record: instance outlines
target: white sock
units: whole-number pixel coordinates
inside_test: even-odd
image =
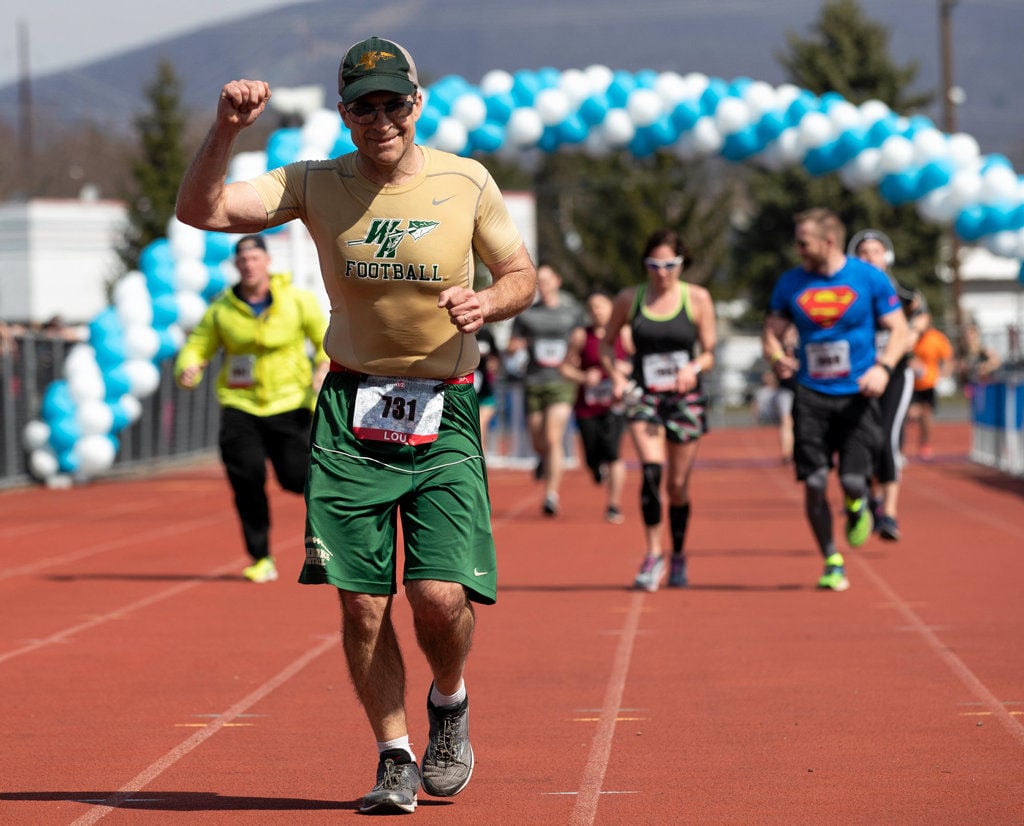
[[[435,707],[440,707],[456,705],[460,704],[467,696],[464,680],[462,680],[458,689],[453,695],[447,695],[441,694],[435,686],[432,687],[430,695],[430,702]]]
[[[416,763],[416,758],[411,748],[409,737],[410,736],[406,735],[401,737],[386,741],[377,741],[378,754],[388,750],[398,749],[406,751],[412,761]]]

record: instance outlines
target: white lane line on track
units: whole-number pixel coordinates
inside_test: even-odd
[[[127,614],[160,602],[220,576],[229,571],[237,570],[243,560],[236,559],[207,573],[185,581],[141,599],[92,618],[86,621],[54,633],[46,637],[32,641],[18,648],[0,654],[0,664],[50,645],[67,642],[69,638],[110,621],[123,618]]]
[[[575,826],[587,826],[595,821],[602,786],[609,761],[616,723],[621,709],[622,698],[646,593],[637,592],[632,595],[609,677],[598,723],[569,823]]]
[[[327,652],[338,647],[339,643],[337,636],[331,635],[303,654],[275,676],[214,719],[201,730],[186,739],[123,786],[115,793],[73,822],[71,826],[87,826],[98,821],[131,799],[138,792],[208,739],[278,688],[286,683],[309,664]]]
[[[1024,746],[1024,725],[1013,716],[1002,703],[969,668],[964,662],[945,645],[928,625],[903,601],[865,558],[850,555],[854,562],[861,570],[867,574],[877,588],[884,593],[891,604],[904,618],[915,632],[924,640],[930,650],[949,667],[991,714],[999,720],[1014,739]]]
[[[204,518],[177,522],[158,529],[141,532],[130,532],[120,538],[87,546],[76,551],[61,555],[39,559],[33,563],[16,568],[0,570],[0,580],[32,575],[44,569],[76,561],[108,551],[169,536],[180,535],[199,530],[203,527],[223,521],[225,517],[221,511]],[[75,544],[75,539],[69,539],[67,544]]]

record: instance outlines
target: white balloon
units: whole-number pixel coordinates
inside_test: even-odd
[[[167,230],[167,237],[175,260],[189,259],[202,260],[205,250],[205,232],[180,222],[176,217],[172,217],[168,223]]]
[[[853,181],[858,181],[857,188],[877,184],[884,174],[881,168],[881,150],[869,147],[860,153],[844,166],[844,171],[849,167],[848,173]]]
[[[591,94],[591,84],[586,74],[578,69],[569,69],[562,72],[559,81],[558,87],[566,96],[569,101],[570,108],[574,109]]]
[[[202,296],[197,293],[189,291],[179,291],[174,294],[178,312],[177,322],[184,330],[191,330],[199,323],[207,309],[207,305]]]
[[[100,400],[91,400],[81,404],[76,410],[75,419],[83,435],[105,434],[109,432],[113,424],[113,412],[109,406]]]
[[[687,87],[687,93],[686,98],[695,100],[700,97],[708,87],[710,83],[710,78],[705,74],[697,72],[691,72],[684,76],[684,81]]]
[[[626,105],[626,109],[635,125],[640,127],[652,125],[663,113],[662,101],[658,94],[653,89],[641,88],[635,90],[629,94]]]
[[[249,180],[267,171],[267,156],[265,151],[240,152],[231,159],[227,178],[228,182]]]
[[[182,259],[175,262],[175,284],[177,289],[198,292],[202,292],[209,280],[209,273],[202,260],[192,259]]]
[[[750,125],[752,117],[749,106],[741,99],[734,97],[727,97],[721,101],[714,115],[714,122],[719,131],[724,135],[731,135]]]
[[[152,394],[159,386],[160,378],[159,370],[151,361],[142,359],[130,359],[124,362],[123,367],[128,377],[131,395],[137,398],[145,398]]]
[[[891,135],[882,144],[880,148],[881,154],[881,169],[884,174],[891,174],[905,171],[912,164],[914,157],[914,147],[910,140],[900,135]]]
[[[753,159],[757,164],[770,171],[775,172],[781,172],[787,165],[782,156],[779,141],[775,140],[767,145],[763,150],[755,155]]]
[[[918,214],[924,219],[930,222],[943,225],[951,223],[959,213],[951,194],[949,185],[931,191],[918,200],[916,204]]]
[[[436,130],[430,142],[439,149],[454,154],[460,153],[464,148],[468,139],[466,127],[461,122],[450,116],[445,116],[440,119]]]
[[[467,92],[458,96],[452,104],[450,116],[461,122],[468,131],[476,129],[486,121],[487,109],[483,99],[477,93]]]
[[[63,363],[63,376],[67,378],[82,370],[88,370],[99,371],[94,348],[90,345],[83,343],[78,343],[71,348]]]
[[[692,130],[682,133],[671,146],[672,150],[679,159],[687,162],[697,160],[698,154]]]
[[[759,119],[765,114],[775,110],[778,106],[778,96],[775,89],[769,84],[763,81],[755,81],[743,90],[742,97],[749,109],[750,117],[752,122]]]
[[[159,335],[154,328],[147,325],[133,324],[126,327],[124,335],[126,354],[128,358],[138,358],[151,359],[159,349],[160,342]]]
[[[958,169],[972,168],[977,162],[980,156],[980,148],[976,139],[971,135],[964,133],[957,133],[949,137],[949,152],[951,160]]]
[[[981,177],[982,186],[979,195],[981,202],[985,204],[997,204],[1015,199],[1018,187],[1018,181],[1016,173],[1010,168],[1002,165],[993,165],[984,172]]]
[[[126,393],[120,397],[119,404],[124,411],[130,423],[138,421],[141,416],[142,410],[141,402],[133,395]]]
[[[696,122],[692,130],[694,138],[694,145],[696,150],[703,155],[708,155],[716,153],[721,149],[724,142],[724,138],[716,127],[712,117],[702,116]]]
[[[543,124],[547,126],[555,126],[563,122],[570,111],[569,100],[565,92],[556,88],[544,88],[536,95],[534,104]]]
[[[172,323],[166,328],[166,332],[172,343],[176,351],[181,349],[186,339],[186,334],[180,325],[176,323]]]
[[[627,111],[621,108],[613,108],[608,110],[604,119],[599,128],[607,144],[612,147],[618,147],[625,146],[634,137],[635,131],[633,120]]]
[[[917,166],[923,166],[931,161],[943,159],[949,156],[948,140],[945,134],[936,129],[923,129],[915,133],[911,139],[914,150],[913,164]]]
[[[951,201],[958,212],[966,207],[977,203],[982,185],[981,178],[976,169],[960,169],[953,174],[949,187]]]
[[[50,434],[50,426],[43,421],[39,420],[31,420],[24,426],[22,437],[22,444],[27,453],[45,447],[48,442]]]
[[[860,110],[850,102],[844,100],[838,101],[829,107],[827,115],[833,126],[835,135],[839,135],[846,130],[860,126],[861,120]]]
[[[834,139],[836,135],[835,129],[828,116],[820,112],[808,112],[796,127],[800,146],[805,153],[811,149],[819,147]]]
[[[56,476],[59,470],[59,463],[56,455],[52,448],[46,447],[42,447],[32,451],[29,458],[29,468],[33,475],[39,479],[46,480]]]
[[[783,111],[796,99],[804,93],[800,87],[790,83],[780,85],[776,89],[776,100],[779,111]]]
[[[794,126],[783,130],[774,141],[778,158],[784,168],[791,166],[801,159],[805,153],[800,143],[798,128]]]
[[[588,157],[597,159],[602,158],[607,156],[609,152],[609,147],[604,135],[598,128],[590,131],[581,146],[582,152]]]
[[[101,373],[98,369],[95,371],[84,369],[76,372],[67,377],[69,393],[78,406],[88,401],[103,399],[105,394],[105,384]]]
[[[1006,258],[1014,257],[1016,253],[1018,242],[1018,234],[1016,231],[1006,230],[982,238],[981,241],[993,254]]]
[[[115,456],[115,449],[111,440],[102,435],[88,435],[82,437],[72,449],[78,460],[77,477],[89,478],[104,473],[112,466]]]
[[[318,157],[323,158],[329,154],[338,137],[342,124],[338,111],[325,108],[318,108],[308,115],[301,129],[302,144],[317,153]]]
[[[874,99],[866,101],[859,106],[860,118],[860,125],[867,128],[888,116],[891,112],[889,106],[880,100]]]
[[[512,74],[504,70],[495,69],[487,72],[482,78],[480,84],[480,90],[483,95],[487,96],[510,93],[514,86],[515,80]]]
[[[513,110],[506,126],[506,132],[507,140],[514,146],[522,148],[534,145],[542,136],[544,129],[544,125],[535,109],[528,107],[521,107]]]
[[[152,301],[144,275],[138,271],[131,271],[120,278],[113,287],[112,296],[115,309],[119,319],[124,326],[133,323],[151,324],[153,316]]]
[[[683,77],[674,71],[666,71],[658,74],[654,84],[654,90],[659,96],[666,111],[670,110],[681,101],[687,99],[687,85]]]
[[[585,68],[584,73],[590,86],[591,94],[598,94],[606,90],[610,84],[614,76],[614,72],[607,66],[599,64],[595,64]]]

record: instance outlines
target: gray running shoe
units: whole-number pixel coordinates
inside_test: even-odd
[[[381,752],[376,775],[376,785],[363,799],[359,809],[361,813],[383,814],[388,813],[414,813],[417,803],[417,793],[420,783],[420,774],[416,764],[404,750],[394,749]]]
[[[645,590],[649,592],[654,592],[658,590],[665,566],[665,561],[663,556],[660,555],[656,556],[646,556],[635,578],[634,585],[635,588]]]
[[[474,768],[474,754],[469,739],[468,712],[468,697],[456,706],[436,707],[430,702],[428,693],[427,710],[429,725],[429,741],[421,764],[422,784],[424,791],[433,796],[446,797],[457,795],[468,784]]]
[[[673,555],[670,562],[670,571],[668,583],[669,587],[683,588],[688,586],[687,567],[686,558],[680,555]]]

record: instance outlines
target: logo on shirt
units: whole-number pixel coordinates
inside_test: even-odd
[[[397,255],[398,247],[406,237],[411,237],[415,242],[439,226],[439,221],[409,220],[404,228],[402,219],[374,219],[371,224],[364,238],[347,241],[348,246],[368,245],[372,244],[377,246],[376,258],[394,259]]]
[[[846,286],[839,287],[809,288],[798,297],[797,303],[807,316],[815,323],[825,329],[832,328],[854,303],[859,295],[852,287]]]

